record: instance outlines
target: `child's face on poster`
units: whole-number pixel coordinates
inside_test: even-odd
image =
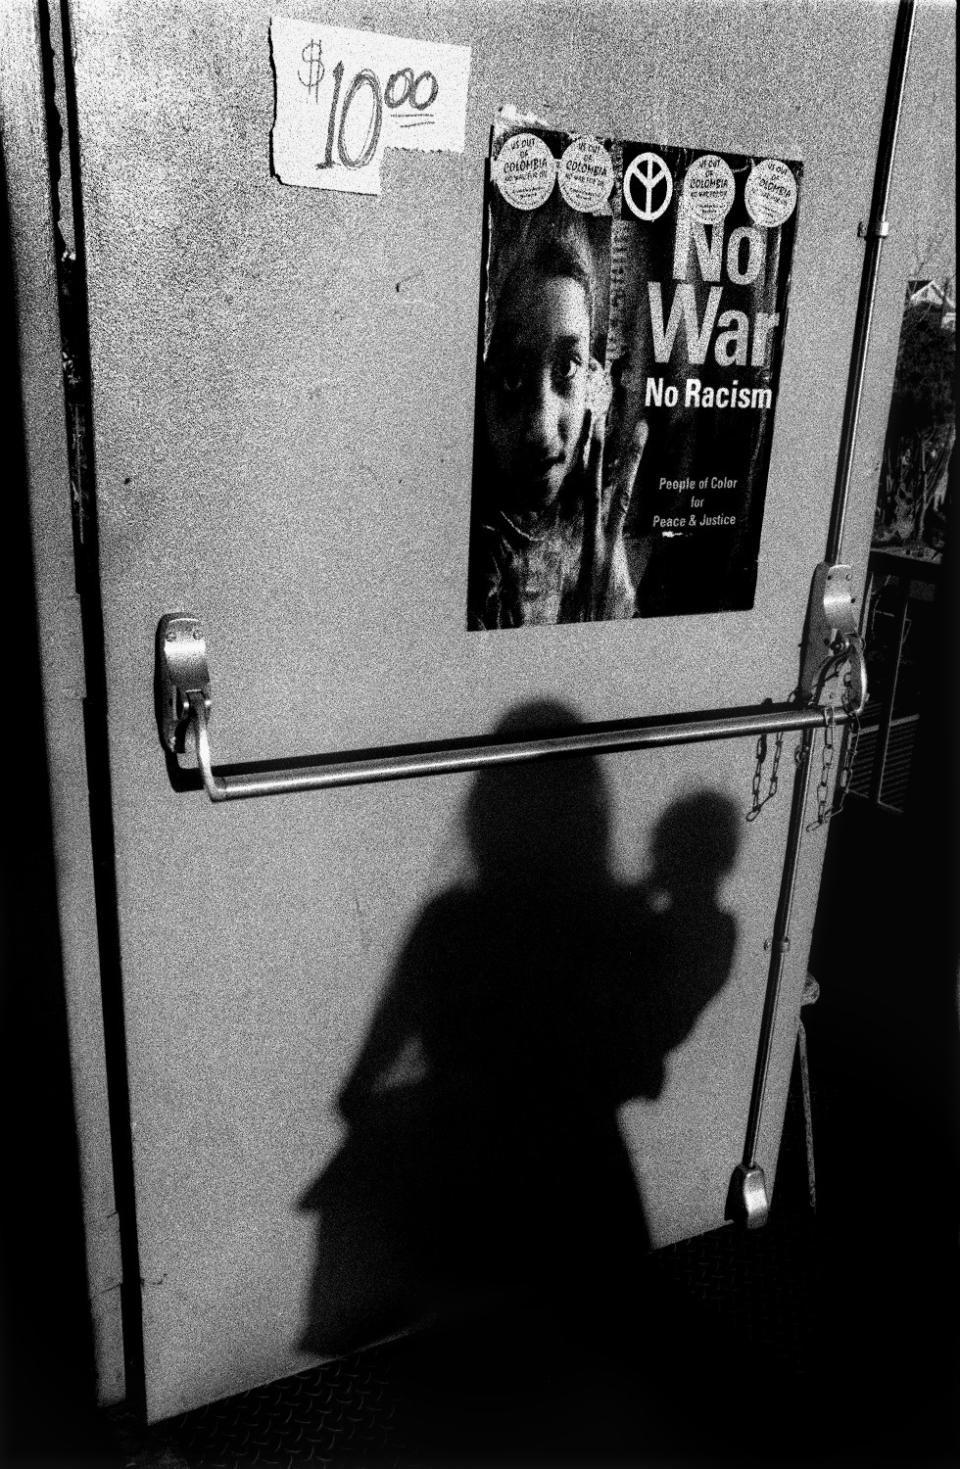
[[[581,447],[586,411],[591,348],[591,311],[583,283],[573,278],[532,275],[509,290],[501,300],[488,357],[485,380],[485,408],[487,433],[500,491],[512,509],[540,512],[554,505]]]

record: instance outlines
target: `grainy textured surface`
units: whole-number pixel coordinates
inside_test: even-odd
[[[792,690],[810,573],[823,552],[862,253],[855,227],[868,208],[894,15],[892,5],[341,5],[337,21],[473,45],[466,154],[388,159],[381,201],[285,189],[268,172],[272,93],[265,4],[166,4],[72,6],[90,291],[96,446],[119,884],[150,1412],[160,1417],[291,1370],[311,1255],[310,1232],[294,1201],[337,1144],[330,1105],[404,936],[427,901],[464,872],[461,814],[470,783],[455,779],[217,809],[170,791],[158,751],[151,702],[153,630],[161,613],[183,606],[204,616],[210,643],[217,757],[226,761],[476,733],[530,697],[564,698],[589,719],[759,702]],[[804,159],[804,189],[755,608],[751,613],[480,637],[463,632],[484,153],[493,110],[510,100],[573,126]],[[739,926],[730,983],[672,1063],[663,1097],[626,1117],[655,1237],[665,1242],[718,1225],[741,1146],[786,822],[786,792],[746,833],[723,898]],[[680,794],[704,784],[746,807],[754,752],[746,742],[714,750],[604,760],[614,822],[613,870],[626,878],[643,870],[656,820]],[[862,568],[910,245],[902,235],[885,256],[865,418],[855,468],[849,556]],[[893,209],[919,229],[933,185],[928,96],[948,93],[950,11],[923,10]],[[759,1156],[772,1175],[822,845],[819,834],[807,844]]]

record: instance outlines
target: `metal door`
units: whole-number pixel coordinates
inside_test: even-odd
[[[827,543],[870,204],[897,11],[881,5],[751,5],[338,4],[336,23],[471,47],[465,152],[395,155],[379,199],[283,186],[270,170],[273,87],[265,3],[68,4],[65,65],[56,15],[47,40],[27,2],[8,25],[9,74],[41,88],[42,56],[65,139],[59,172],[60,230],[73,231],[87,310],[89,412],[79,537],[96,535],[109,804],[132,1191],[125,1205],[141,1283],[128,1326],[140,1331],[148,1416],[161,1417],[306,1365],[299,1344],[314,1261],[314,1221],[298,1204],[344,1134],[334,1104],[412,926],[431,900],[470,876],[463,822],[476,777],[470,770],[220,805],[173,783],[158,740],[154,706],[154,633],[163,614],[188,609],[202,619],[211,674],[215,760],[223,768],[342,752],[478,740],[533,700],[561,701],[586,725],[785,705],[796,687],[812,577]],[[506,100],[584,130],[803,159],[806,181],[753,610],[537,629],[515,637],[467,633],[464,616],[485,162],[493,113]],[[724,985],[671,1056],[660,1095],[624,1106],[621,1117],[655,1245],[721,1225],[748,1124],[781,887],[800,719],[784,736],[778,796],[749,824],[757,734],[665,748],[619,749],[598,757],[611,808],[611,871],[628,883],[650,868],[663,815],[703,791],[737,815],[737,855],[716,893],[737,934]],[[949,17],[931,5],[916,32],[890,217],[911,222],[885,253],[842,558],[862,580],[900,298],[914,231],[924,218],[924,92],[947,85]],[[778,1004],[767,1012],[770,1048],[752,1156],[772,1189],[824,838],[816,819],[823,741],[816,739]],[[20,272],[51,276],[52,231],[20,236]],[[12,151],[41,148],[27,126]],[[767,792],[774,738],[760,776]]]

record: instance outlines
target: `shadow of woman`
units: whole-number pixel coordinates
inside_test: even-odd
[[[338,1153],[299,1203],[319,1215],[317,1256],[302,1346],[325,1355],[343,1354],[421,1323],[499,1321],[502,1341],[530,1326],[556,1350],[626,1347],[644,1318],[642,1266],[650,1242],[643,1208],[617,1114],[623,1102],[660,1094],[668,1052],[679,1044],[727,978],[735,939],[735,920],[717,904],[718,883],[736,857],[736,813],[725,797],[703,790],[667,809],[655,830],[653,875],[642,885],[623,884],[612,874],[610,800],[602,763],[590,756],[481,771],[471,789],[464,820],[476,881],[442,893],[428,906],[412,930],[338,1102],[349,1131]],[[502,738],[579,724],[572,709],[540,702],[519,708],[498,726]]]

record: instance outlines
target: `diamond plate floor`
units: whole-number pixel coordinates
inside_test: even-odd
[[[651,1336],[639,1356],[629,1361],[602,1343],[560,1345],[536,1324],[486,1320],[389,1343],[202,1408],[145,1431],[121,1414],[111,1420],[123,1469],[283,1469],[304,1465],[412,1469],[424,1466],[550,1465],[772,1462],[771,1432],[784,1448],[783,1415],[796,1420],[813,1386],[820,1287],[815,1217],[809,1207],[799,1090],[791,1090],[777,1207],[767,1228],[749,1234],[731,1226],[652,1254],[647,1270]],[[748,1434],[734,1412],[738,1383],[751,1382]]]
[[[650,1259],[650,1292],[658,1315],[670,1310],[670,1327],[656,1326],[661,1368],[654,1383],[637,1363],[624,1364],[592,1345],[558,1362],[551,1343],[528,1329],[519,1341],[513,1323],[474,1323],[469,1332],[448,1329],[381,1346],[197,1410],[144,1432],[122,1416],[113,1420],[124,1469],[290,1469],[302,1465],[396,1466],[633,1463],[721,1461],[741,1464],[752,1457],[731,1420],[731,1379],[746,1374],[765,1398],[767,1420],[773,1418],[771,1384],[793,1413],[812,1383],[815,1304],[818,1294],[813,1220],[799,1212],[749,1236],[731,1227],[660,1251]]]

